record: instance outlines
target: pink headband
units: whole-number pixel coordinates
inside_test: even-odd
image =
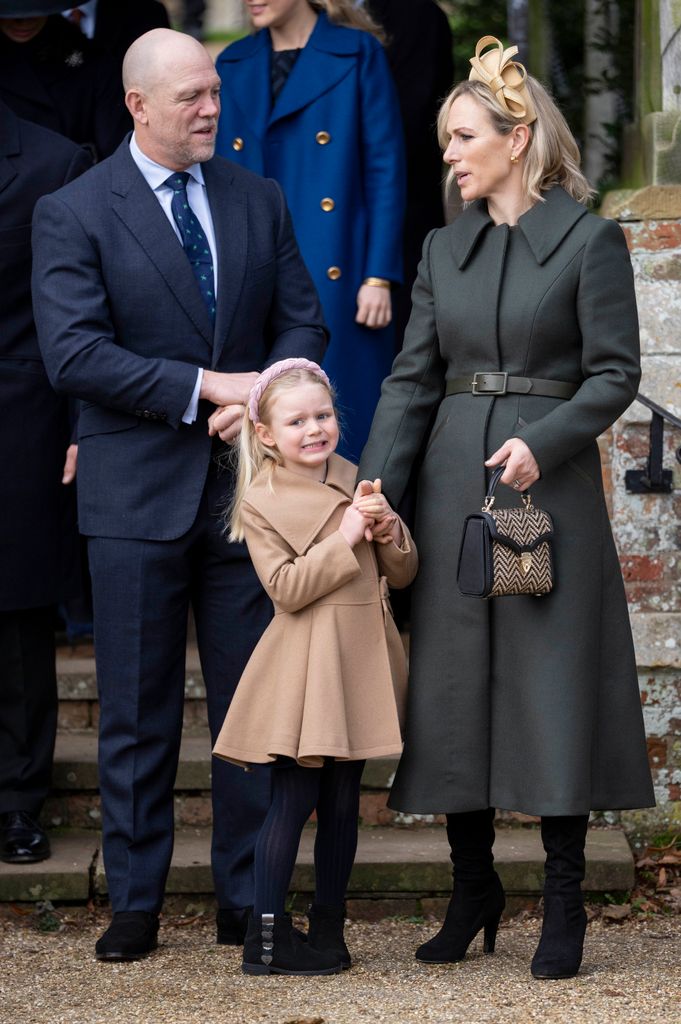
[[[329,379],[327,375],[318,364],[304,358],[290,358],[276,362],[270,366],[259,375],[249,394],[248,403],[249,418],[254,423],[259,422],[259,404],[263,394],[267,388],[274,380],[290,371],[302,369],[307,370],[318,376],[327,387],[331,387]]]

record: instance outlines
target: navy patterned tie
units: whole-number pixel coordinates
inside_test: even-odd
[[[187,185],[191,175],[187,171],[176,172],[163,183],[173,190],[171,209],[182,240],[183,247],[191,265],[196,280],[212,321],[215,321],[216,304],[214,282],[214,268],[208,241],[199,221],[189,204],[187,193]]]

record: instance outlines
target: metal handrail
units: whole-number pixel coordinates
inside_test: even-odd
[[[681,419],[639,392],[635,399],[652,411],[649,453],[645,470],[628,470],[625,474],[626,489],[632,493],[673,493],[673,472],[663,468],[663,451],[664,421],[681,430]],[[681,464],[681,445],[675,452],[676,460]]]

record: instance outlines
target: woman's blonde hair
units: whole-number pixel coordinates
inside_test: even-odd
[[[251,484],[262,471],[272,471],[274,467],[282,464],[281,456],[276,447],[269,447],[262,443],[247,412],[244,418],[239,441],[232,449],[232,458],[235,464],[235,491],[226,513],[226,527],[230,541],[244,541],[244,528],[241,513],[244,497]],[[276,377],[263,393],[258,404],[258,421],[269,425],[272,406],[279,394],[284,391],[291,390],[302,384],[314,383],[326,388],[335,411],[336,397],[334,389],[315,373],[306,369],[292,369]]]
[[[309,6],[318,11],[325,11],[332,23],[339,25],[359,29],[374,35],[381,43],[386,44],[386,37],[382,28],[371,16],[362,4],[351,0],[308,0]]]
[[[530,137],[525,152],[523,183],[527,196],[534,202],[543,200],[542,194],[557,185],[561,185],[571,197],[581,203],[588,203],[596,194],[580,169],[581,158],[577,144],[564,117],[547,91],[536,79],[528,75],[524,86],[533,101],[537,117],[529,127]],[[508,135],[517,124],[521,123],[500,106],[490,88],[482,82],[466,80],[458,84],[445,99],[438,114],[437,127],[440,145],[444,152],[449,142],[447,124],[452,105],[459,96],[472,95],[487,112],[496,131],[502,135]],[[451,189],[456,173],[451,167],[446,178],[446,190]]]

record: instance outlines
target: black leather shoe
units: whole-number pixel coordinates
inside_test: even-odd
[[[227,909],[219,908],[216,915],[217,935],[217,944],[238,946],[244,944],[248,923],[248,919],[253,907],[249,906],[245,908]]]
[[[141,959],[157,948],[157,937],[159,926],[158,917],[152,913],[139,911],[115,912],[111,924],[95,945],[96,959],[103,961],[132,961]]]
[[[37,824],[29,814],[24,811],[11,811],[0,815],[0,859],[7,863],[31,863],[43,861],[49,857],[51,852],[48,837],[41,827]]]

